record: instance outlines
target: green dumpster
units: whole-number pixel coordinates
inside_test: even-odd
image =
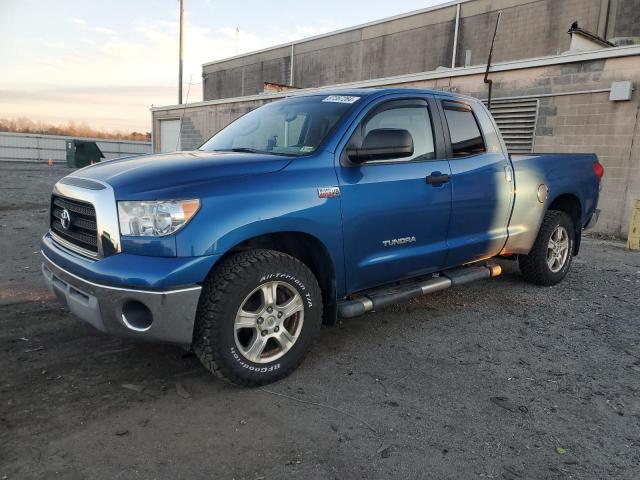
[[[100,149],[97,145],[95,141],[80,140],[74,139],[66,140],[66,158],[68,167],[73,168],[80,168],[95,163],[100,162],[104,156]]]

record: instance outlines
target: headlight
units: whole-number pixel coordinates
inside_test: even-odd
[[[200,201],[196,199],[188,200],[142,201],[118,201],[118,208],[120,231],[122,235],[139,236],[165,236],[174,233],[188,223],[198,210],[200,206]]]

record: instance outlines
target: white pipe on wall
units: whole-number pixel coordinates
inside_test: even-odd
[[[451,64],[451,68],[455,68],[456,58],[457,54],[458,40],[459,25],[460,19],[461,5],[459,2],[457,5],[456,12],[455,29],[454,33],[453,46],[452,60]]]

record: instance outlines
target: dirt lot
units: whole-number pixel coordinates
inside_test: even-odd
[[[46,228],[46,209],[51,185],[66,173],[65,169],[1,164],[0,169],[0,457],[0,479],[45,478],[140,479],[157,478],[227,479],[474,478],[640,478],[640,255],[625,251],[623,244],[587,239],[567,279],[555,288],[534,287],[521,281],[515,263],[503,261],[503,277],[444,292],[322,330],[319,342],[302,366],[290,377],[265,389],[238,389],[211,377],[196,360],[177,347],[137,343],[105,336],[69,315],[46,291],[39,272],[39,237]]]

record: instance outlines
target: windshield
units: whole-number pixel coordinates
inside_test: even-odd
[[[199,149],[209,151],[242,151],[259,153],[291,155],[295,156],[306,155],[315,151],[340,119],[360,97],[340,95],[322,95],[291,98],[267,104],[243,116],[216,134]]]

